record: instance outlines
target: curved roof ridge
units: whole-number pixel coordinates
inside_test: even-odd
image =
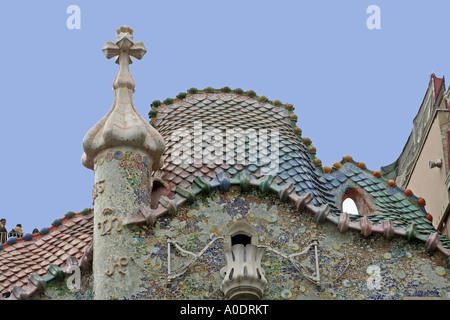
[[[298,119],[297,115],[293,112],[294,108],[293,104],[289,103],[282,103],[279,99],[269,100],[266,96],[262,95],[257,95],[254,90],[249,90],[245,91],[241,88],[231,89],[227,86],[220,89],[215,89],[211,87],[207,87],[203,89],[199,89],[192,87],[185,92],[181,92],[174,98],[167,98],[161,102],[160,100],[154,100],[151,104],[151,108],[152,108],[149,112],[150,124],[155,125],[156,116],[160,107],[164,108],[166,106],[172,105],[173,103],[178,102],[196,94],[209,94],[218,93],[233,94],[241,96],[246,96],[254,99],[260,102],[270,103],[275,106],[283,107],[288,110],[292,128],[299,139],[302,141],[302,131],[296,124]]]

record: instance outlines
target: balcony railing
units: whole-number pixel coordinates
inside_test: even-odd
[[[23,237],[23,234],[17,234],[16,232],[12,231],[8,232],[0,232],[0,244],[5,243],[6,243],[9,238],[13,237],[20,238],[18,237]]]

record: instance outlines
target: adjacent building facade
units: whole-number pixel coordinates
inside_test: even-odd
[[[413,129],[403,150],[398,159],[392,164],[381,169],[384,175],[395,180],[400,187],[412,190],[426,201],[426,210],[432,217],[433,226],[440,232],[448,236],[450,232],[449,219],[450,202],[449,153],[450,133],[449,110],[449,98],[450,90],[445,90],[445,77],[439,78],[432,74],[423,101],[413,122]]]

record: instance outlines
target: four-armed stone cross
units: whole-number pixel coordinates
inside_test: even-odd
[[[134,93],[135,83],[129,70],[129,66],[132,62],[130,55],[139,60],[144,56],[147,51],[142,41],[134,43],[133,31],[130,27],[122,26],[117,29],[116,43],[108,40],[103,47],[102,50],[106,57],[109,59],[117,56],[116,63],[119,64],[119,71],[114,81],[113,86],[114,90],[121,87],[126,87],[133,90]]]

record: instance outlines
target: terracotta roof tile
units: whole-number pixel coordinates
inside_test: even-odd
[[[49,228],[50,232],[43,236],[38,236],[34,235],[34,239],[30,241],[22,241],[14,245],[3,244],[3,248],[0,252],[0,293],[8,292],[15,286],[22,286],[27,285],[29,277],[31,273],[36,273],[41,276],[47,275],[49,264],[63,265],[69,256],[80,259],[92,239],[93,231],[93,214],[91,213],[84,216],[80,213],[76,213],[75,217],[71,219],[62,218],[63,224],[57,228],[53,226]]]
[[[65,224],[67,228],[69,228],[75,224],[76,222],[72,220],[68,220],[70,221],[66,222],[66,224]]]
[[[25,274],[29,275],[29,274],[33,273],[33,272],[32,268],[28,268],[24,269]]]
[[[37,265],[33,265],[31,268],[35,273],[37,270],[41,270],[41,267],[40,266],[36,264]]]
[[[52,237],[54,237],[60,234],[62,232],[58,229],[57,229],[53,231],[52,232]]]
[[[69,243],[67,244],[62,248],[64,251],[68,251],[74,247]]]
[[[63,255],[65,252],[65,251],[61,249],[62,250],[59,250],[54,254],[59,257]]]
[[[47,273],[47,269],[45,268],[41,268],[37,270],[36,273],[41,276],[45,275]]]
[[[69,250],[68,253],[69,256],[75,256],[78,252],[79,254],[79,250],[75,247],[71,247],[73,248]]]

